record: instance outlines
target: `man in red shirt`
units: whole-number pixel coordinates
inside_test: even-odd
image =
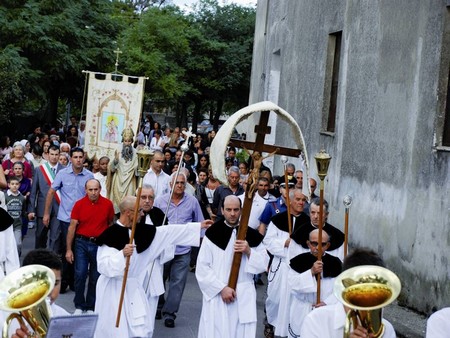
[[[114,210],[112,202],[100,195],[101,187],[100,182],[95,179],[91,179],[86,182],[85,186],[86,196],[76,202],[71,213],[71,219],[67,237],[67,249],[65,257],[70,264],[74,263],[75,285],[75,294],[74,301],[76,310],[73,314],[93,313],[95,304],[96,283],[99,276],[96,259],[98,247],[96,243],[96,238],[113,223],[114,215]],[[86,296],[85,293],[86,280],[89,272],[89,281]],[[75,237],[74,255],[72,251],[72,244]]]

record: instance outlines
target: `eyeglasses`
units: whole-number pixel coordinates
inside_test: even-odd
[[[317,247],[318,247],[319,243],[315,241],[307,241],[312,245],[310,246]],[[328,243],[329,242],[322,242],[322,247],[326,246]]]
[[[142,195],[139,197],[143,200],[154,200],[155,197],[153,196],[146,196]]]

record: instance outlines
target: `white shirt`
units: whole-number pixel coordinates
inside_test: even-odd
[[[160,137],[158,141],[155,136],[151,140],[150,145],[150,149],[155,150],[162,151],[163,147],[165,143],[163,139]]]
[[[143,179],[143,185],[150,185],[154,188],[155,197],[162,195],[169,192],[170,190],[169,181],[170,183],[170,176],[166,174],[166,173],[162,171],[158,174],[157,174],[153,171],[151,167],[150,167]]]
[[[106,185],[107,179],[107,175],[104,175],[99,172],[98,172],[94,174],[94,178],[98,180],[100,182],[101,186],[101,191],[100,193],[103,197],[107,198],[107,183]]]
[[[260,224],[259,218],[264,210],[265,207],[271,195],[267,192],[265,196],[260,196],[258,192],[255,192],[254,195],[253,199],[252,206],[248,222],[248,226],[249,226],[254,229],[258,228]],[[245,193],[239,196],[238,196],[242,203],[243,205],[245,197]]]
[[[321,338],[325,337],[330,338],[342,338],[345,324],[346,322],[346,315],[344,307],[340,302],[335,304],[321,307],[315,309],[306,316],[302,327],[300,337],[317,338]],[[396,334],[391,324],[387,320],[383,319],[383,323],[385,327],[385,331],[381,338],[396,338]]]

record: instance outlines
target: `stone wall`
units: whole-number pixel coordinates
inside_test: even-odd
[[[438,117],[445,105],[442,84],[447,81],[450,56],[443,47],[445,26],[450,20],[449,9],[442,0],[348,0],[258,0],[250,99],[250,103],[266,100],[272,100],[296,118],[305,137],[311,169],[315,171],[313,155],[323,148],[333,157],[325,185],[325,195],[330,204],[330,221],[342,229],[344,220],[343,198],[347,193],[353,196],[354,202],[350,211],[350,245],[369,247],[379,252],[392,270],[398,274],[403,284],[401,302],[420,311],[429,313],[432,309],[450,305],[450,215],[450,149],[436,147],[436,129],[440,124]],[[321,133],[325,100],[327,47],[330,34],[342,30],[342,42],[335,133]],[[276,143],[288,146],[292,143],[281,122],[276,122]],[[275,172],[280,170],[280,163],[275,163]]]

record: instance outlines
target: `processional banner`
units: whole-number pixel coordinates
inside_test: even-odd
[[[136,136],[138,131],[143,101],[145,77],[133,77],[119,74],[88,72],[89,77],[89,81],[86,110],[86,128],[85,145],[84,149],[91,158],[95,155],[98,159],[102,156],[107,156],[112,160],[117,149],[119,152],[122,145],[122,133],[125,128],[131,128]]]

